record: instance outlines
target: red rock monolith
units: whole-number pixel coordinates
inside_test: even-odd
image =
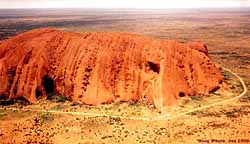
[[[165,106],[176,104],[180,97],[202,94],[206,94],[219,88],[219,84],[222,80],[222,76],[218,68],[212,62],[208,55],[207,47],[204,44],[196,42],[184,44],[171,40],[166,40],[156,39],[129,33],[99,32],[86,33],[82,34],[70,32],[66,32],[48,28],[43,29],[38,29],[23,33],[3,41],[0,44],[0,98],[12,99],[23,97],[31,103],[38,103],[38,97],[46,98],[47,94],[52,93],[65,96],[74,102],[96,105],[104,104],[122,101],[143,101],[154,104],[158,108]]]

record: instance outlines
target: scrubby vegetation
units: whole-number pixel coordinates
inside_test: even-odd
[[[42,113],[38,114],[38,119],[42,121],[43,122],[50,122],[54,120],[54,117],[52,113],[46,112],[44,113]]]

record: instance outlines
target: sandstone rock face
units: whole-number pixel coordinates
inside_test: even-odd
[[[11,99],[23,97],[31,103],[37,103],[38,98],[46,98],[46,94],[52,93],[62,95],[70,99],[75,102],[87,104],[96,105],[121,101],[141,101],[154,104],[158,108],[165,106],[172,105],[177,103],[180,97],[200,94],[205,94],[218,88],[222,78],[220,71],[210,60],[206,46],[200,43],[195,43],[182,44],[175,41],[155,39],[128,33],[111,33],[107,32],[89,33],[82,34],[62,31],[47,28],[45,29],[39,29],[30,31],[0,42],[0,97],[6,99]]]

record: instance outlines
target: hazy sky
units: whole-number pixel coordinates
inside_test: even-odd
[[[239,7],[250,6],[250,0],[0,0],[0,8],[187,8],[208,7]]]

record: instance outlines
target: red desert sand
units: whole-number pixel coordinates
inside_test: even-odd
[[[123,101],[144,101],[154,105],[158,108],[176,104],[181,97],[195,95],[206,94],[218,89],[223,78],[218,68],[212,62],[208,54],[207,46],[198,42],[193,42],[185,44],[172,40],[157,39],[128,33],[102,32],[81,33],[66,32],[48,28],[29,31],[0,42],[0,97],[6,99],[13,99],[23,97],[31,103],[37,103],[39,97],[46,99],[47,94],[52,93],[65,96],[74,102],[92,105],[108,104],[109,103]]]

